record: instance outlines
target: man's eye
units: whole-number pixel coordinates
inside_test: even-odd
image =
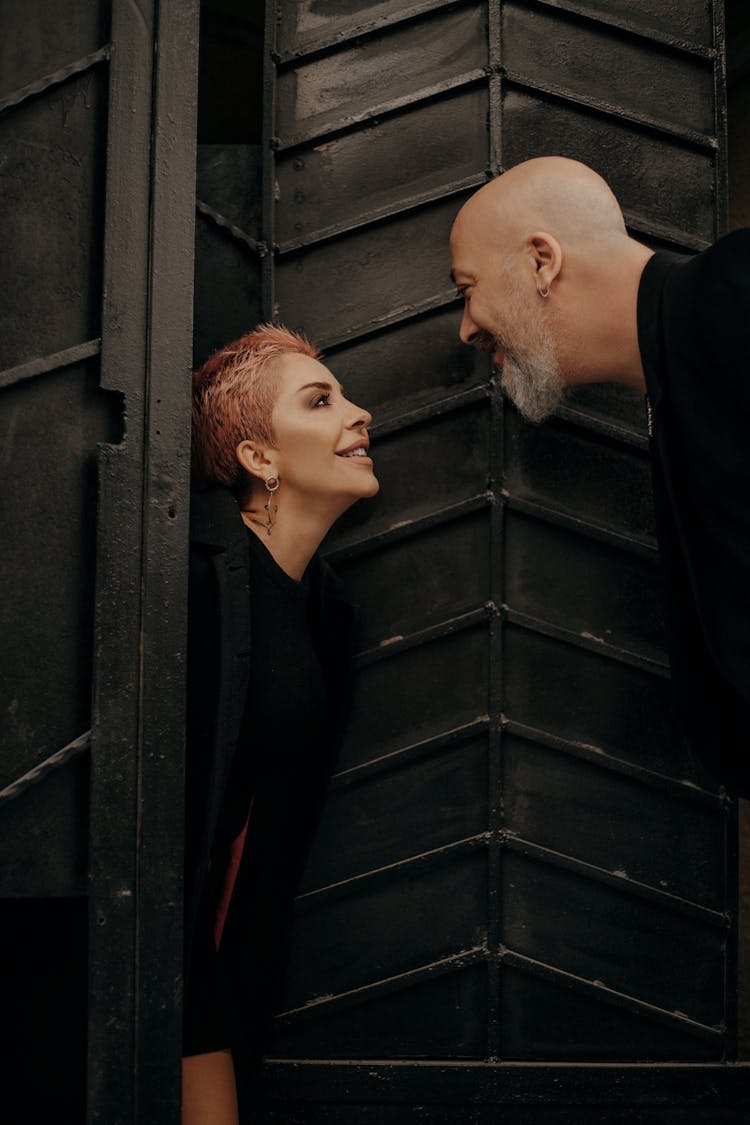
[[[322,405],[329,405],[330,397],[330,393],[326,392],[316,397],[313,402],[313,407],[316,408]]]
[[[456,288],[456,296],[464,301],[468,296],[468,286],[462,286]]]

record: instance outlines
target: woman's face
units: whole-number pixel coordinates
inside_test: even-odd
[[[287,494],[293,489],[311,504],[318,500],[326,504],[331,501],[342,511],[357,499],[375,495],[379,488],[369,453],[367,427],[372,421],[370,413],[347,400],[339,382],[323,364],[306,356],[291,353],[282,357],[277,368],[280,389],[271,415],[276,448],[273,454],[274,470]]]

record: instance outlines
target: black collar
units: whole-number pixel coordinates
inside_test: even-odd
[[[233,494],[224,486],[214,485],[191,492],[190,529],[190,539],[192,543],[207,548],[214,553],[228,552],[233,556],[244,559],[248,548],[246,527]],[[327,564],[316,551],[308,567],[311,589],[319,598],[349,604],[340,581]]]
[[[246,529],[237,504],[231,492],[225,487],[217,485],[191,493],[190,525],[190,538],[192,542],[206,546],[217,552],[225,551],[237,546],[239,541],[245,543]]]

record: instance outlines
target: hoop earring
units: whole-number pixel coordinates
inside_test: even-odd
[[[547,298],[550,293],[550,289],[548,285],[546,288],[538,287],[537,290],[539,294],[542,298]]]

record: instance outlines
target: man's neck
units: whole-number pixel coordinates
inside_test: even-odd
[[[638,339],[637,308],[639,286],[644,267],[654,252],[649,248],[629,238],[626,243],[618,244],[618,254],[609,256],[591,275],[589,289],[589,307],[574,325],[565,349],[568,353],[571,383],[616,382],[645,393],[645,380]],[[565,370],[565,356],[561,355],[561,367]]]

